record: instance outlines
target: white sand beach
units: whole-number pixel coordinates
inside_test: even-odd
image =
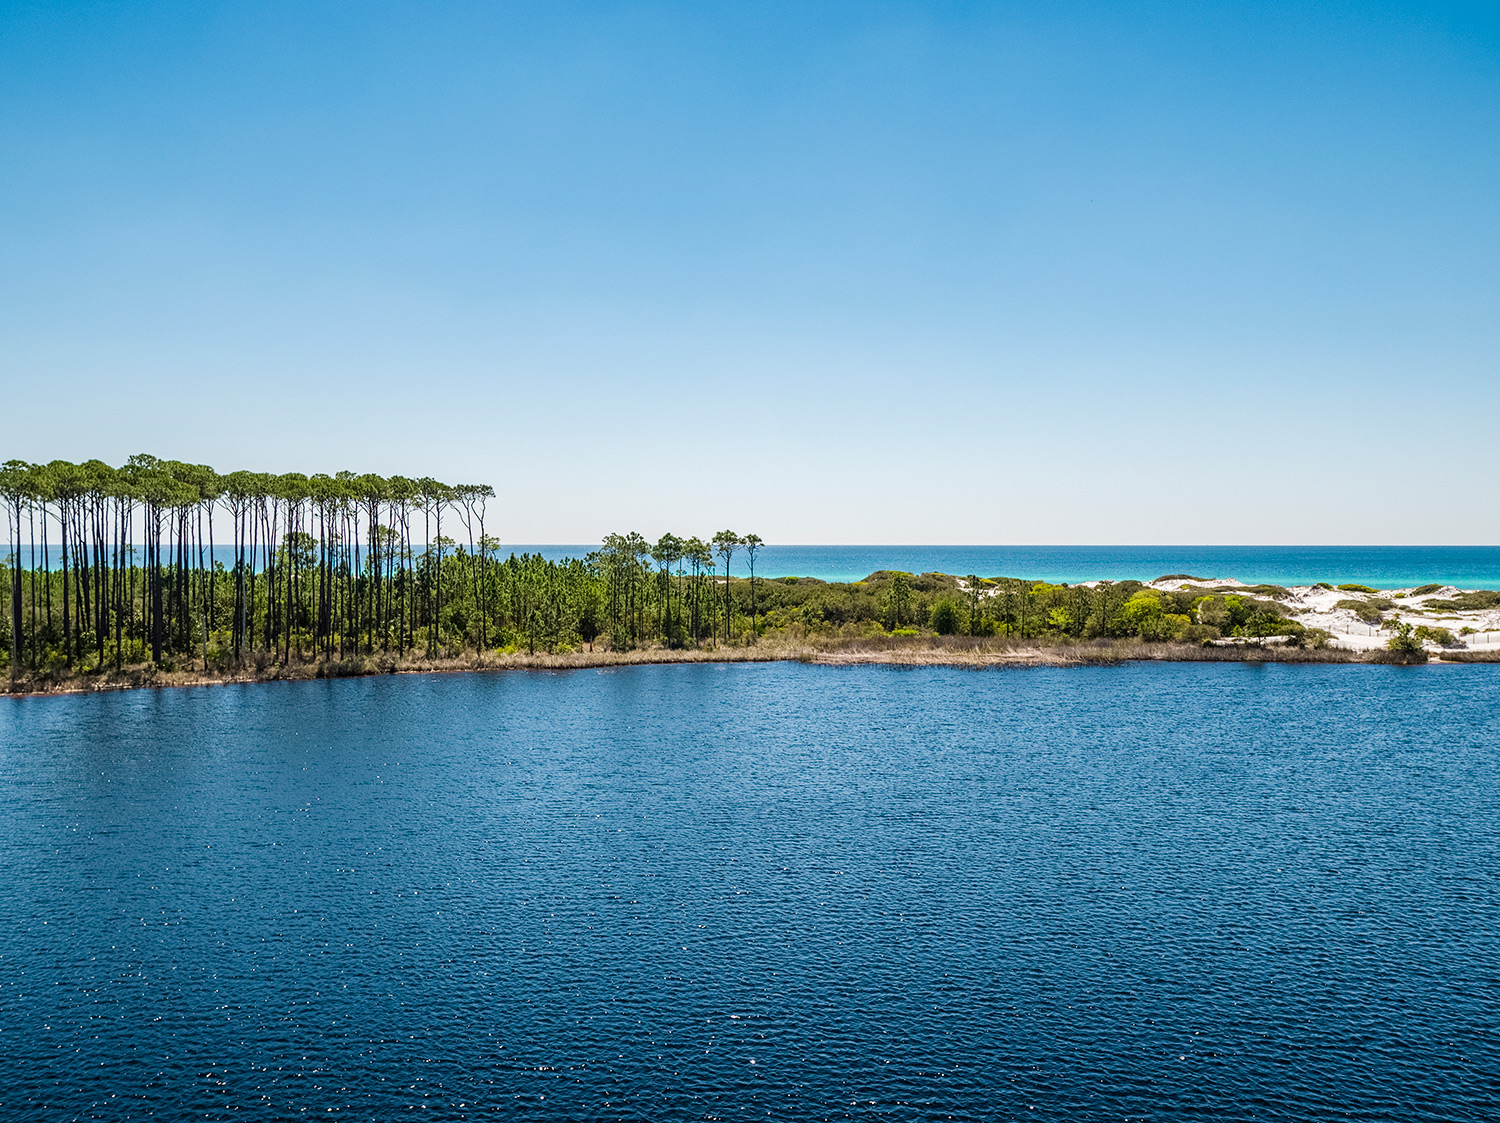
[[[1457,610],[1446,604],[1463,592],[1452,586],[1381,590],[1373,593],[1315,585],[1286,588],[1286,597],[1271,597],[1288,617],[1308,628],[1321,628],[1332,634],[1331,645],[1362,652],[1386,646],[1392,635],[1391,624],[1397,621],[1451,632],[1455,642],[1447,648],[1429,639],[1424,645],[1436,655],[1445,650],[1500,650],[1500,608]],[[1235,579],[1190,580],[1177,578],[1150,582],[1150,587],[1171,591],[1186,586],[1228,594],[1246,591],[1247,585]],[[1378,624],[1362,619],[1350,602],[1367,605],[1367,612],[1380,612],[1386,619]]]

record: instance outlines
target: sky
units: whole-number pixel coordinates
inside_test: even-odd
[[[234,471],[375,471],[494,485],[491,519],[507,542],[594,542],[609,530],[706,534],[727,526],[781,543],[1500,543],[1496,481],[1500,348],[1500,10],[1491,5],[1256,3],[264,3],[0,3],[0,459],[111,461],[142,451]]]

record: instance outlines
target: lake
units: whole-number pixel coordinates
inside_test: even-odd
[[[1490,1119],[1500,1098],[1500,668],[1180,664],[997,671],[769,664],[374,678],[0,701],[0,1117],[48,1119],[392,1118],[697,1119]]]

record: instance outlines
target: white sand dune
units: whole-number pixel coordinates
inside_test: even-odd
[[[1461,591],[1449,585],[1416,596],[1413,589],[1381,590],[1373,594],[1315,586],[1288,587],[1288,597],[1277,601],[1287,616],[1308,628],[1322,628],[1332,634],[1332,645],[1362,651],[1385,647],[1391,636],[1390,622],[1399,621],[1412,625],[1446,629],[1453,633],[1457,644],[1449,650],[1500,650],[1500,608],[1458,611],[1435,606],[1435,602],[1451,600]],[[1150,583],[1152,587],[1171,591],[1187,585],[1231,594],[1247,586],[1234,578],[1197,581],[1175,579]],[[1387,620],[1385,626],[1366,623],[1353,609],[1337,607],[1340,602],[1378,602]],[[1430,640],[1425,646],[1436,653],[1444,649]],[[1471,634],[1459,634],[1468,628]]]
[[[1500,650],[1500,608],[1457,611],[1438,606],[1438,602],[1451,600],[1462,591],[1450,585],[1416,595],[1414,588],[1378,591],[1372,594],[1317,585],[1288,587],[1284,598],[1274,598],[1284,615],[1306,627],[1324,629],[1332,635],[1331,645],[1357,651],[1366,651],[1385,647],[1392,636],[1390,623],[1398,621],[1417,626],[1446,629],[1454,635],[1455,644],[1446,650]],[[1172,578],[1147,582],[1149,587],[1172,592],[1187,586],[1232,596],[1253,587],[1233,578],[1190,579]],[[1378,602],[1375,606],[1387,619],[1381,624],[1369,624],[1350,608],[1337,606],[1350,602]],[[1424,645],[1437,654],[1445,648],[1429,640]],[[1103,581],[1079,582],[1080,587],[1095,588]],[[959,589],[968,589],[963,578],[958,579]],[[999,590],[987,589],[984,595],[993,595]]]

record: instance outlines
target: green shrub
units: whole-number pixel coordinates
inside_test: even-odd
[[[1220,596],[1206,596],[1199,599],[1195,606],[1195,614],[1198,624],[1212,627],[1222,633],[1235,625],[1233,609],[1239,598],[1231,598]]]
[[[1429,610],[1440,611],[1472,611],[1500,607],[1500,592],[1488,590],[1471,590],[1458,593],[1450,599],[1439,601],[1429,601],[1425,607]]]
[[[1417,640],[1434,642],[1444,647],[1462,646],[1460,642],[1450,630],[1446,628],[1426,625],[1420,625],[1415,628],[1413,635]]]
[[[1164,613],[1144,623],[1140,630],[1141,639],[1158,642],[1181,640],[1193,625],[1191,619],[1187,615]]]
[[[911,577],[903,572],[890,573],[889,587],[886,592],[883,614],[886,626],[895,631],[914,621],[914,610]]]
[[[1145,630],[1152,628],[1155,622],[1163,613],[1162,595],[1155,590],[1142,589],[1133,594],[1124,604],[1120,610],[1121,623],[1128,634],[1142,635]]]
[[[1318,650],[1327,648],[1332,638],[1331,633],[1321,628],[1307,628],[1303,627],[1289,633],[1289,643],[1298,647]]]
[[[1291,627],[1300,627],[1273,613],[1263,610],[1257,610],[1237,631],[1244,636],[1255,638],[1261,638],[1285,634]]]
[[[1257,585],[1240,587],[1237,592],[1242,595],[1248,596],[1269,597],[1275,600],[1285,600],[1291,595],[1285,587],[1269,584],[1259,584]]]
[[[1427,655],[1420,638],[1415,635],[1411,625],[1397,620],[1390,622],[1393,634],[1387,645],[1387,650],[1405,661],[1426,661]]]
[[[1439,591],[1443,586],[1439,584],[1427,584],[1411,590],[1411,596],[1420,596],[1430,594]]]
[[[954,635],[959,631],[961,618],[961,607],[952,598],[944,596],[937,599],[932,606],[929,621],[931,629],[939,635]]]
[[[1337,589],[1341,591],[1375,594],[1377,590],[1366,585],[1351,583],[1337,585]]]
[[[1348,599],[1344,599],[1337,602],[1334,607],[1338,609],[1343,609],[1351,612],[1364,622],[1372,626],[1381,623],[1384,617],[1378,602],[1373,602]],[[1385,602],[1387,607],[1391,607],[1389,602]]]

